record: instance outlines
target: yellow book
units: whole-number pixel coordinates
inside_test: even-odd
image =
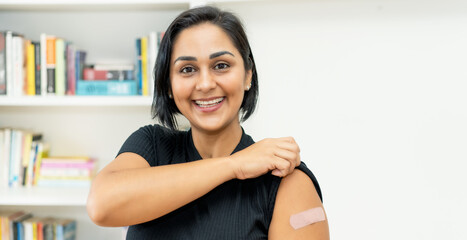
[[[38,240],[37,237],[37,223],[35,220],[32,224],[33,234],[33,240]]]
[[[33,183],[32,185],[36,186],[39,178],[40,168],[42,161],[43,158],[48,157],[49,146],[46,144],[42,143],[38,143],[38,147],[37,158],[35,163]]]
[[[22,162],[22,166],[21,170],[23,173],[23,182],[19,184],[27,185],[28,180],[27,169],[30,162],[30,156],[32,143],[33,137],[32,133],[28,132],[24,132],[22,146],[23,144],[23,152],[22,156],[23,156]]]
[[[142,94],[143,96],[147,96],[149,95],[148,84],[147,65],[147,60],[148,62],[147,56],[148,46],[148,37],[144,37],[142,38],[141,39],[141,53],[142,73]]]
[[[26,91],[27,95],[35,95],[35,57],[34,44],[32,44],[29,40],[26,44],[27,48],[27,74],[27,84]]]

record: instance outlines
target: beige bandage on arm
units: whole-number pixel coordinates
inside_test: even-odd
[[[317,222],[323,221],[327,218],[325,218],[325,214],[323,208],[319,207],[315,208],[314,208],[292,215],[290,218],[290,223],[291,225],[295,230]]]

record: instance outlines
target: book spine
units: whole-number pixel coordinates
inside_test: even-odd
[[[35,95],[41,95],[41,56],[40,51],[41,53],[40,43],[38,42],[33,42],[34,48],[34,65],[35,85]]]
[[[11,143],[11,129],[7,128],[6,128],[2,130],[3,134],[3,140],[2,151],[0,152],[2,159],[0,163],[0,169],[1,173],[0,178],[0,187],[5,187],[9,186],[9,181],[10,175],[9,177],[10,163]]]
[[[76,59],[75,54],[75,50],[74,45],[68,44],[70,45],[67,45],[67,89],[67,95],[75,95],[76,87],[76,66],[75,61]]]
[[[59,38],[57,38],[55,42],[55,93],[57,96],[61,96],[65,95],[65,74],[66,76],[65,69],[65,43],[63,39]]]
[[[41,76],[40,78],[41,86],[40,95],[44,96],[45,95],[47,94],[47,81],[48,83],[47,72],[47,35],[43,32],[40,36],[40,72]]]
[[[148,83],[148,94],[151,95],[154,93],[154,71],[157,54],[157,36],[156,32],[150,32],[148,40],[148,65],[147,69]]]
[[[36,86],[35,85],[35,53],[34,44],[29,41],[28,40],[27,47],[27,95],[35,95]]]
[[[6,41],[5,37],[6,33],[4,32],[0,32],[0,95],[5,95],[7,94],[6,83]]]
[[[93,68],[84,68],[83,73],[83,80],[133,80],[133,71],[127,70],[97,70]]]
[[[117,80],[97,81],[82,80],[78,80],[77,83],[76,95],[112,95],[116,96],[137,95],[137,86],[136,81],[132,80],[127,80],[121,81]]]
[[[141,43],[141,38],[138,38],[136,41],[136,72],[137,88],[138,92],[137,92],[140,96],[142,93],[142,66]]]
[[[17,35],[13,37],[13,90],[12,88],[14,97],[15,96],[19,96],[23,95],[24,81],[24,68],[23,70],[24,62],[24,41],[23,37]]]
[[[55,67],[56,61],[55,44],[56,38],[52,36],[47,36],[46,42],[47,44],[46,50],[47,50],[46,56],[47,68],[47,94],[54,95],[55,93]]]
[[[148,43],[148,39],[147,37],[143,37],[141,40],[141,61],[142,81],[142,95],[144,96],[148,96],[148,83],[147,66],[148,60],[147,51],[148,53],[147,47]]]
[[[7,31],[6,34],[5,40],[6,44],[6,48],[5,50],[6,54],[6,58],[5,62],[6,66],[6,92],[8,96],[13,96],[13,45],[13,34],[11,31]]]

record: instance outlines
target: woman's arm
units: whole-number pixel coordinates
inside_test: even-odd
[[[134,153],[122,153],[102,170],[98,174],[92,184],[87,204],[88,214],[95,223],[102,226],[127,226],[149,221],[158,218],[179,208],[202,196],[222,183],[235,178],[243,179],[256,177],[273,170],[274,175],[285,176],[291,172],[300,162],[298,148],[292,138],[279,138],[277,139],[265,139],[229,157],[206,159],[185,163],[152,167],[141,156]]]
[[[327,217],[322,221],[296,229],[293,228],[290,223],[290,217],[295,214],[314,208],[320,207],[324,209],[319,197],[311,180],[305,173],[297,169],[288,176],[282,179],[276,198],[272,221],[269,230],[269,240],[282,239],[291,239],[298,240],[302,239],[311,240],[329,240],[329,231]]]

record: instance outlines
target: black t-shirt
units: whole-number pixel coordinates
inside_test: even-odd
[[[225,182],[198,199],[157,219],[144,223],[130,226],[127,235],[127,239],[162,239],[166,240],[175,239],[200,239],[205,240],[214,239],[218,240],[239,239],[267,239],[268,231],[274,208],[276,196],[281,178],[268,173],[253,179],[240,180],[236,179]],[[151,166],[158,166],[195,161],[202,159],[195,147],[191,135],[191,131],[173,131],[159,125],[148,125],[134,132],[125,142],[118,153],[131,152],[138,154],[148,161]],[[320,188],[314,175],[303,162],[298,168],[307,174],[312,181],[320,198],[322,199]],[[245,148],[254,143],[253,139],[243,132],[240,142],[235,149],[232,154]]]

